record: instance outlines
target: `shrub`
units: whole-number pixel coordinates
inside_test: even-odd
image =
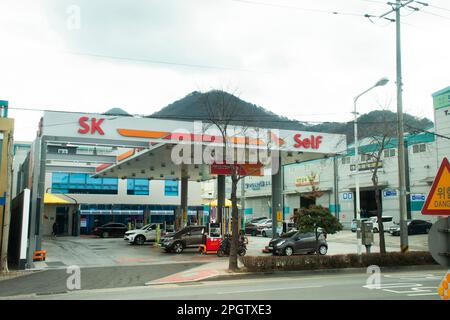
[[[302,208],[300,212],[294,215],[294,220],[295,224],[300,231],[305,232],[314,232],[316,227],[320,227],[324,229],[327,233],[332,234],[342,230],[343,226],[335,216],[331,214],[329,209],[318,205],[313,205],[308,208]]]
[[[247,271],[254,272],[290,271],[307,270],[328,269],[351,268],[364,268],[372,265],[376,265],[380,267],[392,267],[414,265],[434,265],[436,263],[429,252],[411,252],[407,253],[393,252],[384,254],[376,253],[359,255],[355,254],[321,256],[313,255],[283,256],[244,256],[240,258]]]

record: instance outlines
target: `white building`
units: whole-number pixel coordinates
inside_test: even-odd
[[[113,161],[127,150],[122,148],[60,144],[49,144],[47,148],[47,155],[45,181],[46,198],[42,220],[43,236],[51,235],[53,223],[57,221],[60,235],[90,234],[94,227],[111,221],[139,226],[145,223],[156,222],[165,222],[173,225],[174,212],[179,206],[180,200],[179,181],[165,180],[98,178],[92,180],[91,175],[95,172],[97,167],[106,162]],[[188,201],[189,207],[188,213],[192,221],[196,221],[197,213],[203,211],[200,183],[190,180],[189,185]],[[17,171],[14,176],[20,191],[24,188],[29,178],[25,170],[30,166],[26,163],[17,163]],[[22,156],[16,160],[27,161],[27,157]]]
[[[450,86],[444,89],[437,92],[432,95],[433,99],[434,112],[434,116],[436,132],[439,134],[436,139],[437,147],[437,164],[439,165],[444,157],[450,157],[450,91]]]
[[[355,170],[354,149],[351,144],[346,155],[284,166],[285,219],[292,217],[294,209],[316,204],[325,207],[338,216],[344,227],[349,228],[352,220],[356,217],[355,207]],[[406,136],[408,169],[407,178],[407,188],[410,192],[408,199],[408,218],[419,218],[424,201],[437,170],[436,157],[436,142],[434,133],[421,133]],[[397,157],[397,139],[392,139],[390,144],[384,152],[379,164],[378,177],[381,190],[380,198],[382,206],[382,212],[384,216],[393,216],[395,221],[399,221],[399,211]],[[270,176],[263,177],[246,177],[244,182],[245,212],[247,217],[270,216],[271,212],[270,204],[271,194]],[[360,161],[360,187],[361,209],[363,214],[376,215],[375,189],[371,180],[373,163],[365,154],[375,147],[369,139],[363,139],[360,143],[359,153]],[[242,184],[238,190],[238,197],[241,197]],[[316,196],[312,196],[312,191],[316,191]]]

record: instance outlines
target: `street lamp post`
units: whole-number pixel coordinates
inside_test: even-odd
[[[355,163],[355,167],[356,172],[355,177],[355,184],[356,208],[357,230],[357,252],[360,256],[362,246],[360,216],[360,197],[359,174],[359,164],[358,143],[359,145],[358,139],[357,120],[358,116],[357,109],[357,101],[360,97],[374,88],[379,86],[383,86],[387,84],[389,80],[386,78],[381,78],[377,83],[354,98],[354,137],[355,159],[356,159]]]

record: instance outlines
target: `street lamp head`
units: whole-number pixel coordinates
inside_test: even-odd
[[[376,86],[382,86],[386,85],[389,81],[389,79],[385,77],[381,78],[376,84]]]

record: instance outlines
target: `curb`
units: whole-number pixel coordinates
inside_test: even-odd
[[[287,271],[256,272],[244,272],[246,271],[224,274],[220,275],[201,280],[202,281],[216,281],[229,280],[252,279],[267,276],[285,277],[302,275],[307,276],[311,275],[332,274],[332,273],[337,274],[367,273],[367,268],[343,268],[341,269],[325,269],[309,270]],[[381,271],[387,272],[404,271],[409,271],[436,270],[448,270],[440,265],[419,265],[417,266],[410,266],[388,267],[381,267]]]
[[[165,285],[169,284],[192,283],[203,281],[207,279],[216,277],[221,276],[220,271],[215,269],[202,269],[198,270],[192,270],[175,274],[162,278],[150,281],[145,283],[146,286]],[[191,278],[196,274],[197,278]]]

